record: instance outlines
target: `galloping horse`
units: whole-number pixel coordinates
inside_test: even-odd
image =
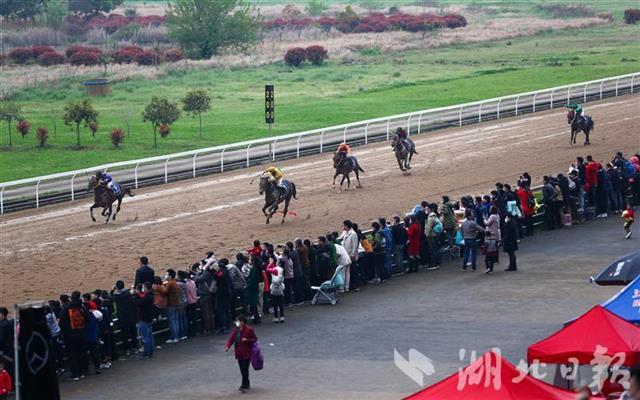
[[[589,136],[590,132],[594,129],[595,124],[591,117],[587,116],[586,117],[578,116],[574,122],[575,111],[570,109],[567,115],[567,120],[568,124],[571,124],[571,132],[570,145],[576,144],[577,135],[580,131],[584,132],[586,136],[584,145],[590,145]]]
[[[412,159],[413,154],[418,154],[415,149],[415,145],[411,139],[407,138],[403,140],[397,135],[399,134],[394,134],[393,138],[392,136],[391,146],[394,150],[399,167],[403,171],[410,170],[411,168],[410,164]]]
[[[284,201],[285,205],[283,217],[281,222],[283,225],[287,215],[290,202],[292,198],[297,199],[296,194],[296,187],[294,183],[286,180],[282,181],[283,185],[287,186],[288,190],[285,190],[277,185],[278,184],[268,176],[264,175],[260,177],[259,188],[259,195],[265,194],[265,204],[262,210],[263,214],[267,217],[266,224],[269,224],[271,218],[276,212],[280,203]]]
[[[96,177],[92,176],[90,179],[88,186],[88,190],[94,190],[94,203],[90,208],[91,219],[96,223],[96,219],[93,214],[93,208],[103,207],[101,215],[106,217],[105,225],[107,224],[112,217],[115,222],[117,213],[120,211],[123,198],[125,193],[131,197],[134,196],[129,188],[121,188],[119,195],[116,195],[110,190],[100,183]],[[117,200],[118,202],[116,210],[112,214],[112,205]]]
[[[336,170],[335,174],[333,178],[333,186],[335,189],[335,181],[338,175],[342,174],[342,179],[340,183],[340,191],[346,178],[347,182],[347,191],[350,187],[350,178],[349,176],[351,172],[355,172],[356,177],[357,181],[357,188],[361,188],[362,186],[359,179],[359,172],[365,172],[360,166],[356,158],[352,156],[348,156],[345,152],[341,151],[335,153],[333,159],[333,166]]]

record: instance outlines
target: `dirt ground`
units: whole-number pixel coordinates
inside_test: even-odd
[[[259,168],[238,171],[140,190],[134,198],[126,199],[116,222],[108,225],[91,222],[88,211],[89,202],[84,200],[6,215],[0,219],[0,305],[30,300],[44,300],[75,289],[86,291],[110,287],[120,278],[131,284],[139,255],[147,255],[158,273],[168,268],[184,268],[202,258],[206,251],[215,250],[217,255],[232,257],[238,250],[248,248],[255,238],[278,244],[299,237],[314,237],[339,228],[344,219],[349,218],[367,228],[372,219],[383,216],[403,215],[420,200],[440,201],[440,195],[447,194],[454,198],[461,195],[486,193],[496,181],[514,182],[522,172],[528,171],[537,184],[543,175],[565,171],[576,156],[590,154],[600,161],[608,162],[615,151],[634,152],[640,150],[640,96],[634,95],[586,105],[596,124],[590,147],[568,145],[569,134],[563,108],[555,110],[465,127],[434,132],[414,137],[419,154],[415,156],[411,175],[405,175],[399,170],[388,144],[377,144],[353,149],[366,173],[362,175],[363,188],[340,192],[331,188],[332,166],[329,153],[280,163],[287,177],[297,184],[299,200],[292,203],[296,216],[289,216],[286,223],[266,225],[260,210],[262,203],[256,187],[248,184]]]

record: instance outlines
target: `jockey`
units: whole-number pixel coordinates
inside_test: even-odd
[[[574,111],[574,116],[572,122],[576,122],[575,121],[578,117],[579,116],[585,119],[586,119],[587,116],[582,107],[582,106],[576,103],[572,103],[565,107],[575,110]]]
[[[341,152],[348,156],[351,154],[351,150],[349,146],[345,143],[341,143],[338,148],[337,151],[337,153],[341,153]]]
[[[396,133],[399,139],[404,140],[406,140],[408,137],[407,133],[403,128],[399,127],[396,131]]]
[[[283,172],[277,167],[273,166],[268,167],[263,173],[269,176],[270,176],[271,180],[276,182],[277,186],[286,190],[288,189],[282,184],[282,180],[284,176]]]
[[[102,184],[106,186],[106,188],[113,191],[112,187],[113,185],[113,180],[111,176],[105,172],[99,171],[96,174],[96,178],[100,184]]]

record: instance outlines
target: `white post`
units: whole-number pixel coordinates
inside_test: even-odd
[[[550,108],[551,109],[553,109],[553,104],[554,94],[555,90],[552,90],[551,93]]]
[[[75,181],[76,174],[73,174],[71,180],[71,201],[74,201],[74,179]]]
[[[276,146],[278,139],[275,139],[273,143],[272,144],[272,161],[275,161],[276,155]]]
[[[482,108],[484,103],[482,102],[481,101],[479,108],[478,122],[482,122]]]
[[[517,96],[515,104],[515,114],[517,117],[518,113],[518,104],[520,97],[521,96]]]
[[[140,162],[138,162],[135,167],[134,170],[134,177],[135,187],[137,190],[138,186],[138,168],[140,164]]]
[[[167,158],[165,162],[164,175],[165,173],[165,183],[168,183],[168,163],[170,159],[171,158]]]
[[[587,90],[588,84],[585,84],[584,88],[584,92],[583,103],[586,103],[587,101]]]
[[[420,134],[421,130],[421,119],[423,115],[422,111],[419,115],[417,131],[418,134]]]
[[[320,152],[322,155],[323,151],[323,137],[325,133],[325,130],[322,130],[320,137]]]
[[[500,107],[502,100],[502,98],[500,98],[498,102],[497,109],[497,119],[500,119]]]
[[[538,93],[539,92],[536,92],[533,97],[533,103],[532,105],[534,114],[536,111],[536,100]]]
[[[3,194],[5,187],[3,186],[0,190],[0,214],[3,214],[4,212]]]
[[[567,101],[566,105],[569,105],[570,103],[570,93],[571,87],[568,87],[567,92]]]
[[[412,117],[412,115],[410,114],[407,119],[407,136],[410,136],[410,121]]]
[[[631,80],[631,93],[634,93],[634,80],[636,76],[637,75],[632,75]]]
[[[36,184],[35,193],[36,204],[36,208],[39,208],[39,190],[40,180],[38,180]]]
[[[300,142],[302,135],[299,135],[297,139],[296,146],[296,158],[299,158],[300,156]]]
[[[605,80],[601,81],[600,88],[600,99],[604,98],[603,97],[603,89],[604,81]]]
[[[343,133],[343,142],[345,143],[347,142],[346,138],[346,134],[348,127],[345,127]]]
[[[365,124],[364,134],[365,144],[369,143],[368,142],[368,130],[369,122],[367,122],[366,126]]]
[[[246,167],[249,168],[250,164],[250,158],[249,151],[250,153],[251,144],[249,144],[247,145],[246,154]]]
[[[193,155],[193,176],[195,179],[196,175],[196,158],[198,157],[198,153],[197,153]]]
[[[386,129],[386,138],[387,142],[389,140],[390,132],[390,119],[387,120]]]
[[[459,112],[459,125],[461,128],[462,124],[462,115],[463,107],[461,104]]]
[[[226,148],[223,148],[220,157],[220,164],[221,172],[224,172],[224,155]]]
[[[616,78],[615,94],[617,96],[618,96],[619,88],[619,82],[620,78],[618,78],[617,80]]]

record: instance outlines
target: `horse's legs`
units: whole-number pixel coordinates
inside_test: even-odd
[[[339,189],[341,192],[342,188],[342,187],[347,176],[348,175],[344,174],[343,173],[342,178],[340,182],[340,187]]]
[[[339,174],[338,170],[336,168],[336,172],[333,178],[333,182],[332,185],[334,189],[335,187],[335,181],[337,177]]]
[[[355,187],[359,188],[362,188],[362,186],[359,179],[359,172],[357,168],[354,170],[357,182],[357,186]]]
[[[346,174],[347,185],[347,189],[346,190],[350,189],[350,174],[348,174],[350,173]]]
[[[285,204],[282,221],[281,220],[281,224],[284,224],[286,216],[287,216],[288,210],[289,205],[291,198],[292,197],[288,196],[287,197],[285,200]]]
[[[106,215],[107,218],[106,219],[105,224],[109,224],[108,223],[112,215],[112,205],[111,203],[108,207],[108,213]]]
[[[584,145],[590,145],[589,137],[590,129],[586,129],[582,131],[584,132],[586,137]]]
[[[93,210],[96,206],[95,202],[90,208],[90,212],[91,218],[93,222],[96,222],[96,220],[93,214]]]
[[[399,167],[402,170],[400,171],[405,171],[405,168],[403,167],[402,160],[400,157],[401,156],[396,156]]]
[[[113,214],[112,218],[115,222],[116,219],[116,216],[120,210],[121,209],[122,197],[119,197],[118,200],[118,202],[116,210]]]
[[[411,169],[411,168],[410,164],[412,159],[413,153],[414,152],[409,152],[407,159],[407,163],[406,165],[407,169]]]

